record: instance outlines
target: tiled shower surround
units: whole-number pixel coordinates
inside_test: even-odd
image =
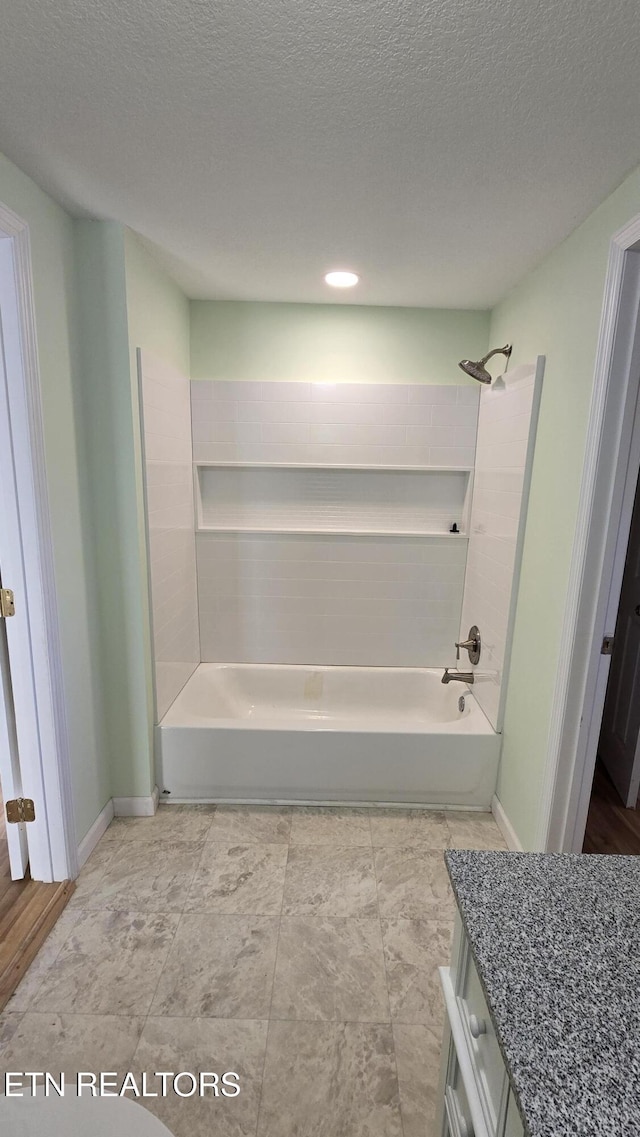
[[[199,531],[196,538],[201,648],[204,662],[300,663],[405,666],[440,666],[451,662],[452,645],[458,634],[466,558],[466,538],[448,536],[451,523],[462,523],[466,477],[452,474],[453,487],[439,474],[428,484],[429,473],[379,473],[386,467],[456,467],[469,470],[474,464],[479,390],[470,386],[277,383],[201,381],[191,383],[194,462],[331,467],[371,466],[370,472],[335,474],[290,471],[280,475],[283,531],[278,532],[277,503],[249,510],[245,496],[242,513],[252,515],[233,531],[233,501],[218,498],[218,531]],[[202,488],[230,481],[227,469],[201,474]],[[390,483],[413,477],[414,510],[401,500],[404,490]],[[267,476],[277,488],[277,479],[254,470],[255,497],[264,497]],[[386,532],[398,528],[401,507],[413,536]],[[287,499],[286,477],[301,495],[293,505]],[[205,504],[201,512],[202,529],[216,512]]]
[[[196,536],[202,659],[207,662],[303,663],[384,666],[443,666],[451,662],[453,644],[458,635],[466,556],[466,541],[361,537],[265,535],[201,533]]]
[[[482,657],[477,669],[474,694],[495,730],[502,730],[514,605],[526,514],[528,491],[542,378],[542,359],[535,365],[524,365],[507,372],[501,381],[483,389],[480,403],[472,517],[470,531],[462,616],[463,634],[473,623],[480,626],[483,639]]]
[[[314,384],[308,383],[192,381],[193,448],[194,460],[391,465],[474,466],[479,395],[479,386],[387,384]]]
[[[523,530],[521,516],[534,398],[534,365],[517,369],[481,392],[480,385],[336,384],[200,381],[192,382],[142,352],[141,364],[151,580],[158,716],[160,720],[198,662],[437,667],[453,664],[453,642],[475,622],[482,628],[483,648],[474,690],[491,723],[500,730],[502,677],[508,649],[514,582]],[[470,513],[470,487],[475,473],[473,508]],[[448,533],[454,520],[463,533]]]

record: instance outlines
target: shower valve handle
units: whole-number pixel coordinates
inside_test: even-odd
[[[456,651],[456,660],[459,661],[460,659],[460,648],[474,650],[476,646],[476,639],[469,639],[464,641],[458,642],[455,643]]]
[[[461,641],[455,643],[456,651],[456,660],[460,660],[460,648],[467,650],[470,662],[475,665],[479,662],[481,650],[481,638],[479,630],[477,626],[473,625],[469,631],[467,640]]]

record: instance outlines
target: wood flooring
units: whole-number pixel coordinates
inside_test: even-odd
[[[0,796],[0,1011],[4,1007],[63,910],[75,887],[72,882],[48,884],[34,881],[28,876],[23,880],[13,881],[11,877],[6,836],[4,804]]]
[[[597,762],[583,847],[583,853],[640,855],[640,809],[626,809],[602,765]]]

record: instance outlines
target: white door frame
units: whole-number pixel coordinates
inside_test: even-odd
[[[48,882],[75,878],[77,874],[77,846],[72,801],[69,751],[45,458],[28,224],[0,203],[0,240],[2,244],[3,342],[13,453],[0,455],[0,477],[15,476],[21,545],[19,571],[24,589],[23,597],[8,577],[4,586],[14,588],[17,603],[26,605],[24,633],[14,647],[20,659],[18,682],[21,695],[15,687],[16,719],[22,713],[23,738],[29,734],[31,745],[19,748],[23,793],[35,800],[36,820],[28,829],[30,868],[33,879]]]
[[[640,459],[640,414],[636,413],[640,383],[640,215],[612,237],[607,270],[581,488],[551,719],[547,761],[535,847],[539,850],[581,852],[585,829],[611,657],[601,653],[603,636],[614,633]]]

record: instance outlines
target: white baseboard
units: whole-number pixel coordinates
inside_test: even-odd
[[[113,797],[113,803],[114,813],[116,817],[143,817],[152,816],[157,812],[159,797],[159,791],[156,785],[151,796],[145,797]]]
[[[89,830],[78,846],[77,856],[78,860],[78,869],[81,869],[91,854],[114,817],[114,804],[113,799],[109,799]]]
[[[505,812],[503,806],[495,794],[492,799],[491,811],[498,826],[507,844],[510,851],[523,852],[523,847]]]
[[[152,816],[157,812],[159,797],[159,789],[155,787],[153,793],[148,797],[134,797],[109,799],[85,836],[79,844],[77,852],[78,867],[79,871],[86,862],[110,824],[114,817],[139,817]]]

